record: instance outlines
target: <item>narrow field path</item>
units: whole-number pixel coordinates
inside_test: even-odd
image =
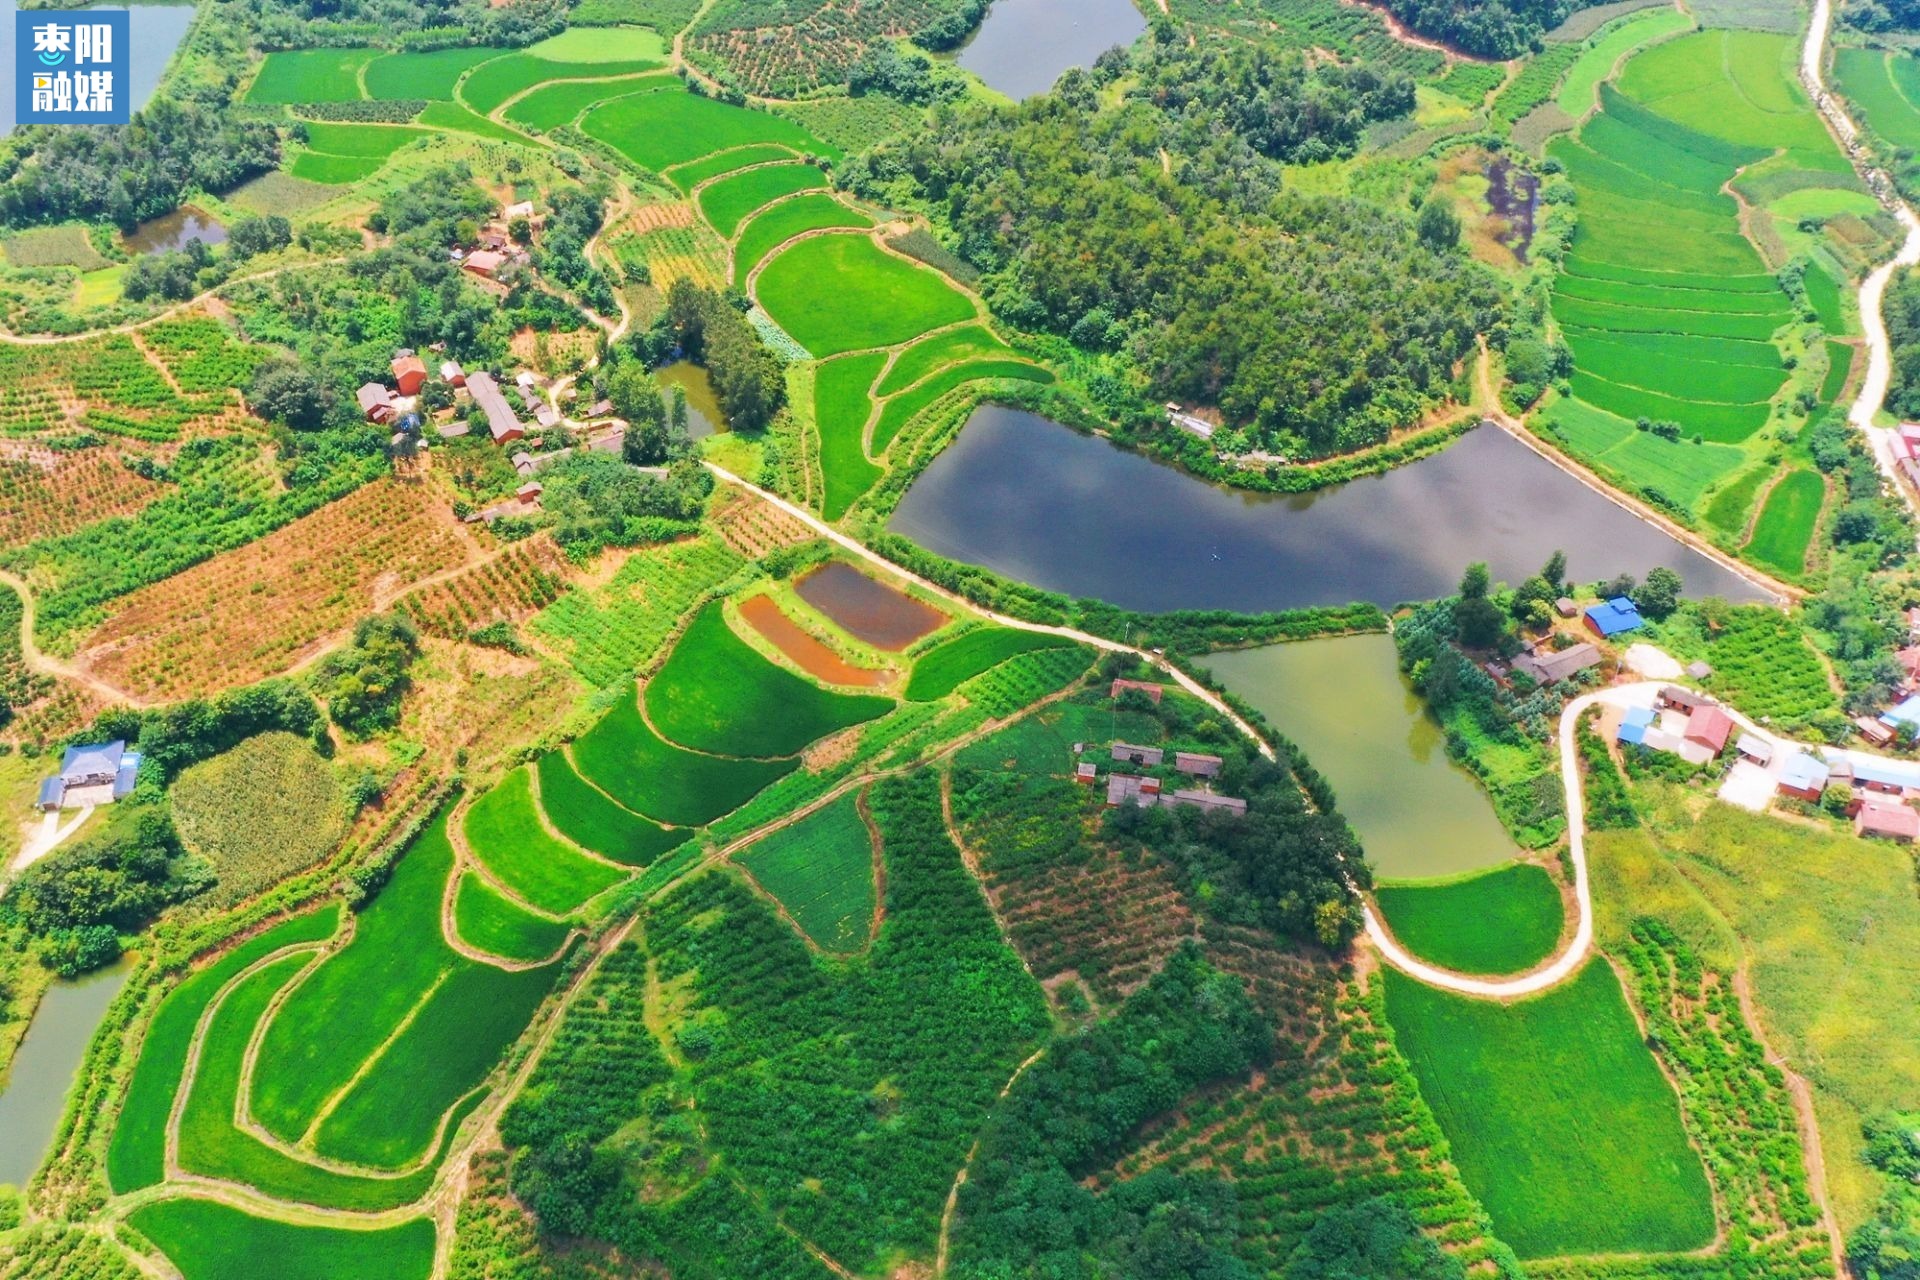
[[[0,569],[0,582],[12,588],[21,600],[22,608],[19,642],[23,659],[31,669],[41,674],[82,685],[111,702],[127,703],[137,707],[150,705],[148,700],[137,697],[86,669],[48,654],[38,647],[35,637],[36,615],[36,600],[26,580],[11,572]]]
[[[969,1148],[962,1165],[956,1173],[944,1205],[938,1233],[934,1271],[935,1280],[943,1280],[948,1271],[950,1235],[957,1208],[958,1195],[968,1179],[971,1166],[978,1153],[980,1143],[978,1138]],[[1046,1049],[1044,1044],[1020,1063],[996,1096],[996,1100],[1004,1100],[1022,1075],[1045,1055]]]

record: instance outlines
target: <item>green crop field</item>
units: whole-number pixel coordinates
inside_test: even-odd
[[[1809,102],[1797,76],[1798,41],[1790,37],[1763,31],[1705,31],[1656,46],[1630,60],[1619,81],[1622,91],[1672,121],[1736,145],[1788,152],[1788,167],[1851,174],[1850,167]]]
[[[636,59],[588,63],[552,60],[525,53],[515,53],[491,61],[477,68],[459,85],[457,99],[482,115],[487,115],[518,95],[543,84],[556,81],[602,80],[660,70],[661,63],[655,59]]]
[[[1913,55],[1907,53],[1858,48],[1838,48],[1833,56],[1837,88],[1852,104],[1856,120],[1893,145],[1911,148],[1920,147],[1920,107],[1906,97],[1892,77],[1890,64],[1893,59],[1910,59]]]
[[[1739,477],[1716,492],[1705,510],[1706,522],[1714,528],[1729,534],[1738,534],[1744,531],[1755,498],[1761,486],[1772,473],[1768,466],[1756,466],[1742,473]]]
[[[1806,557],[1825,497],[1825,482],[1818,472],[1806,467],[1797,467],[1784,474],[1768,495],[1745,551],[1753,559],[1795,578],[1804,571]]]
[[[1822,325],[1830,335],[1843,335],[1847,329],[1841,297],[1841,285],[1817,262],[1812,262],[1803,279],[1809,301]],[[1867,201],[1872,207],[1869,212],[1878,212],[1878,205],[1868,197]]]
[[[455,925],[461,939],[479,950],[509,961],[537,961],[553,956],[567,937],[568,928],[565,924],[536,917],[502,896],[477,875],[470,872],[463,875],[456,890]]]
[[[801,241],[781,252],[759,273],[755,291],[759,301],[780,326],[817,357],[905,342],[933,329],[974,317],[973,304],[934,270],[887,255],[867,236],[829,235]],[[822,280],[832,280],[833,288],[820,288]]]
[[[437,129],[468,133],[480,137],[526,145],[531,145],[525,137],[474,112],[465,106],[455,102],[435,101],[429,103],[417,118],[418,122]]]
[[[331,765],[320,757],[307,740],[282,731],[249,737],[229,751],[185,769],[175,781],[170,793],[174,819],[185,847],[209,861],[219,877],[218,899],[235,902],[317,861],[331,849],[344,827],[345,810]]]
[[[521,97],[505,110],[504,118],[515,124],[542,131],[549,130],[571,123],[585,111],[602,103],[630,93],[664,90],[678,84],[677,78],[668,75],[642,75],[625,79],[609,80],[561,81],[545,85]]]
[[[377,57],[367,64],[364,76],[368,97],[377,100],[419,99],[448,101],[453,98],[457,81],[469,68],[502,56],[502,49],[481,47],[460,47],[432,51],[397,53]]]
[[[368,48],[321,48],[268,53],[246,97],[247,102],[268,104],[288,104],[360,100],[359,74],[378,51]]]
[[[911,701],[930,701],[944,697],[966,681],[1019,654],[1045,649],[1072,647],[1074,642],[1058,635],[986,626],[935,646],[917,659],[904,695]]]
[[[113,264],[94,247],[86,227],[77,225],[33,228],[5,236],[3,244],[6,260],[14,266],[31,267],[70,265],[87,272],[109,268]]]
[[[770,895],[778,900],[808,937],[825,950],[847,953],[859,950],[866,942],[875,907],[874,851],[871,836],[857,809],[857,793],[849,793],[753,846],[736,859]]]
[[[744,290],[749,275],[754,267],[781,244],[807,231],[834,228],[866,229],[873,225],[870,219],[827,194],[801,196],[784,201],[749,221],[739,233],[733,252],[735,286]]]
[[[950,366],[888,401],[873,429],[872,448],[877,452],[884,451],[894,439],[916,416],[943,396],[968,382],[1003,378],[1044,383],[1053,381],[1052,373],[1022,360],[980,360]]]
[[[239,973],[281,948],[326,940],[338,930],[341,911],[336,903],[294,918],[253,937],[187,977],[167,995],[147,1029],[108,1150],[107,1175],[114,1191],[122,1194],[159,1183],[165,1176],[165,1132],[199,1019],[221,987]]]
[[[545,754],[537,762],[541,808],[560,834],[610,860],[641,868],[684,841],[688,833],[661,825],[625,809],[581,778],[562,751]]]
[[[644,60],[661,61],[666,55],[665,44],[660,33],[646,26],[616,26],[591,28],[571,28],[528,47],[526,52],[533,56],[563,63],[590,64]]]
[[[769,143],[740,146],[697,160],[673,166],[666,177],[683,192],[688,193],[703,181],[761,163],[800,159],[799,154],[790,147]]]
[[[385,163],[383,158],[335,156],[314,152],[304,152],[294,157],[288,170],[291,176],[304,181],[335,186],[348,185],[372,176]]]
[[[1559,890],[1546,870],[1533,864],[1513,864],[1445,883],[1381,885],[1375,892],[1381,911],[1396,938],[1418,958],[1470,975],[1523,973],[1552,955],[1566,919]]]
[[[1642,282],[1624,282],[1569,275],[1555,284],[1562,297],[1603,304],[1681,312],[1707,312],[1771,316],[1776,327],[1793,319],[1785,293],[1713,291],[1682,287],[1663,287]],[[1765,352],[1764,339],[1746,339],[1748,363],[1762,363],[1757,357]],[[1772,361],[1777,368],[1777,352]]]
[[[572,756],[581,773],[620,803],[660,822],[696,827],[739,807],[764,787],[795,768],[798,760],[731,760],[682,750],[661,740],[642,719],[635,696],[623,696],[602,720],[574,743]]]
[[[798,151],[820,153],[827,150],[796,124],[765,112],[750,111],[689,93],[666,92],[619,99],[591,112],[581,123],[584,132],[607,143],[640,167],[656,171],[728,149],[756,143],[778,143]]]
[[[1694,22],[1689,15],[1665,7],[1632,15],[1599,35],[1583,50],[1565,75],[1555,99],[1561,110],[1577,119],[1595,108],[1599,83],[1612,74],[1616,63],[1628,53],[1657,39],[1691,28]]]
[[[875,390],[878,395],[887,396],[900,392],[946,366],[975,357],[1013,357],[1013,350],[983,326],[967,326],[927,338],[901,351]]]
[[[1678,422],[1687,436],[1697,435],[1706,441],[1736,443],[1747,439],[1767,423],[1768,404],[1722,404],[1698,401],[1636,387],[1625,386],[1577,369],[1570,381],[1576,397],[1623,417],[1634,420],[1640,417]]]
[[[1709,641],[1683,643],[1683,660],[1704,659],[1714,670],[1707,684],[1710,690],[1750,717],[1769,721],[1784,732],[1806,724],[1811,716],[1837,710],[1837,701],[1822,663],[1795,622],[1774,609],[1761,606],[1741,606],[1732,609]]]
[[[754,169],[715,181],[700,191],[698,202],[701,213],[720,236],[731,239],[749,215],[778,198],[827,187],[827,177],[815,166],[798,164],[777,164]]]
[[[296,1225],[262,1219],[213,1201],[181,1197],[141,1206],[129,1216],[130,1225],[160,1248],[188,1280],[259,1280],[263,1261],[270,1258],[273,1280],[335,1280],[348,1276],[379,1276],[383,1280],[426,1280],[432,1270],[436,1245],[433,1221],[423,1216],[393,1227],[362,1230]]]
[[[498,880],[533,907],[559,915],[568,914],[625,877],[620,870],[587,857],[549,834],[541,821],[533,799],[530,769],[522,766],[472,803],[465,814],[464,831],[470,850]]]
[[[310,122],[307,126],[309,146],[316,152],[334,156],[386,158],[413,141],[431,136],[431,131],[410,126]]]
[[[822,512],[828,521],[838,520],[879,478],[883,470],[867,459],[863,438],[872,405],[869,389],[887,359],[883,351],[826,361],[815,371],[814,410],[824,488]]]
[[[1694,399],[1722,403],[1765,403],[1778,391],[1783,379],[1776,352],[1760,343],[1745,344],[1774,355],[1773,367],[1724,363],[1704,366],[1691,362],[1687,356],[1667,353],[1661,344],[1675,340],[1663,336],[1582,329],[1569,325],[1564,329],[1578,367],[1592,374],[1621,384],[1657,390],[1668,387],[1685,386],[1685,374],[1694,373]]]
[[[659,673],[647,684],[644,695],[649,719],[669,741],[700,751],[736,757],[766,758],[790,755],[823,736],[881,716],[895,706],[890,698],[833,693],[768,661],[735,634],[726,622],[722,604],[715,600],[695,616]]]
[[[1604,961],[1593,960],[1573,980],[1543,995],[1506,1005],[1449,994],[1386,970],[1388,1021],[1449,1141],[1463,1180],[1485,1206],[1497,1232],[1524,1259],[1591,1253],[1685,1251],[1708,1245],[1715,1233],[1711,1191],[1699,1158],[1687,1143],[1675,1094],[1644,1044],[1614,974]]]
[[[1824,343],[1830,364],[1823,378],[1820,391],[1820,398],[1823,404],[1836,404],[1843,394],[1850,374],[1856,348],[1845,342],[1830,338]]]

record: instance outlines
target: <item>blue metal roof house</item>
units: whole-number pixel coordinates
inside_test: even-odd
[[[141,757],[137,752],[128,752],[124,740],[108,743],[76,746],[66,749],[59,774],[43,780],[38,799],[39,808],[50,812],[70,804],[94,804],[122,800],[133,790]],[[69,793],[83,790],[89,793],[83,798]]]
[[[1644,624],[1636,606],[1623,595],[1585,609],[1585,618],[1588,628],[1603,639],[1638,629]]]
[[[1647,732],[1655,722],[1657,714],[1654,709],[1645,707],[1635,707],[1627,710],[1617,735],[1617,741],[1623,744],[1644,746]]]

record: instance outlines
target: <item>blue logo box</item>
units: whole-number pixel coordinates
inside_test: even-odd
[[[124,10],[23,10],[16,13],[16,114],[20,124],[125,124],[130,118],[129,45],[129,13]]]

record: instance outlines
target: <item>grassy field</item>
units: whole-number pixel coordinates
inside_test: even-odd
[[[780,253],[761,272],[755,285],[757,298],[779,325],[817,357],[909,341],[931,329],[969,319],[975,314],[971,302],[934,270],[887,255],[866,236],[836,235],[803,240]],[[820,289],[820,280],[833,280],[833,289]]]
[[[174,821],[186,848],[210,861],[219,879],[220,901],[235,901],[317,861],[331,849],[343,830],[346,812],[332,768],[306,740],[281,731],[249,737],[231,750],[183,770],[170,791]]]
[[[916,416],[943,396],[970,381],[1004,378],[1040,382],[1052,382],[1053,374],[1022,360],[979,360],[952,365],[888,401],[873,429],[872,448],[877,453],[886,450],[895,438]]]
[[[1595,108],[1599,83],[1612,74],[1616,64],[1630,52],[1655,40],[1690,28],[1693,24],[1689,16],[1673,9],[1661,8],[1632,15],[1602,34],[1583,50],[1566,73],[1554,100],[1561,110],[1577,120]]]
[[[1734,144],[1787,153],[1785,167],[1850,175],[1850,167],[1806,97],[1796,73],[1798,41],[1784,35],[1752,31],[1709,31],[1661,44],[1634,58],[1620,76],[1622,90],[1666,118]]]
[[[1892,75],[1891,64],[1894,59],[1911,59],[1908,53],[1859,48],[1840,48],[1835,51],[1834,66],[1837,87],[1853,107],[1856,120],[1893,145],[1910,148],[1920,147],[1920,107],[1904,94]]]
[[[349,101],[360,99],[359,74],[378,52],[369,48],[323,48],[268,53],[245,99],[252,103],[281,104]]]
[[[1388,1019],[1451,1146],[1463,1180],[1486,1207],[1496,1230],[1523,1260],[1582,1253],[1687,1251],[1708,1244],[1715,1230],[1710,1188],[1698,1157],[1687,1144],[1675,1094],[1640,1038],[1616,977],[1605,962],[1593,961],[1573,980],[1547,994],[1509,1005],[1473,1000],[1431,988],[1389,970],[1385,973]]]
[[[644,691],[649,719],[669,741],[704,752],[737,757],[767,758],[791,755],[823,736],[883,715],[895,705],[890,698],[866,695],[847,695],[829,691],[768,661],[730,630],[719,601],[707,605],[687,627],[669,659]]]
[[[35,267],[70,265],[87,272],[108,268],[112,263],[94,247],[85,226],[65,225],[54,227],[34,228],[8,235],[3,242],[6,260],[14,266]]]
[[[511,961],[534,961],[553,956],[567,936],[568,926],[534,916],[502,896],[477,875],[470,872],[462,876],[456,892],[455,925],[460,939],[484,952]]]
[[[470,850],[494,876],[525,901],[539,909],[565,916],[625,877],[621,871],[587,857],[550,835],[541,821],[533,799],[530,769],[522,766],[473,803],[465,813],[464,831]]]
[[[605,717],[573,744],[573,758],[582,774],[626,807],[662,822],[686,826],[699,826],[740,806],[760,790],[796,767],[797,761],[728,760],[681,750],[659,739],[640,716],[636,697],[624,696]]]
[[[1830,365],[1821,383],[1820,398],[1823,404],[1835,404],[1843,394],[1851,372],[1855,349],[1851,344],[1833,339],[1827,339],[1825,345]]]
[[[1446,883],[1381,885],[1375,893],[1380,909],[1396,938],[1420,959],[1468,974],[1513,974],[1529,970],[1552,954],[1566,921],[1559,889],[1545,869],[1533,864],[1512,864]]]
[[[273,1280],[334,1280],[346,1276],[379,1276],[386,1280],[426,1280],[433,1268],[436,1235],[432,1221],[423,1217],[392,1227],[365,1231],[294,1225],[261,1219],[212,1201],[182,1198],[142,1206],[129,1216],[130,1224],[162,1250],[188,1280],[258,1280],[263,1259],[271,1259]]]
[[[1797,467],[1786,472],[1770,492],[1762,508],[1746,550],[1748,557],[1793,578],[1804,572],[1807,553],[1825,498],[1825,483],[1818,471],[1805,467]]]
[[[595,64],[641,60],[661,61],[667,53],[661,33],[644,26],[616,26],[618,27],[571,28],[528,47],[526,52],[534,56],[564,63]]]
[[[865,944],[875,908],[875,890],[872,837],[857,810],[857,793],[850,793],[739,854],[737,860],[769,894],[779,900],[807,936],[825,950],[846,953],[857,951]]]
[[[368,98],[380,100],[423,99],[433,101],[451,101],[457,81],[468,69],[501,56],[502,50],[485,47],[460,47],[431,51],[386,54],[367,63],[364,77]]]
[[[546,753],[537,762],[541,807],[554,827],[568,838],[610,860],[641,868],[685,840],[686,832],[662,826],[625,809],[582,779],[561,751]]]
[[[744,290],[747,278],[755,266],[782,243],[807,231],[831,228],[865,229],[873,226],[870,219],[828,195],[807,195],[784,201],[749,221],[739,233],[733,251],[734,285]]]
[[[526,53],[515,53],[493,60],[474,70],[457,89],[457,98],[482,116],[489,114],[517,95],[551,81],[603,79],[658,70],[662,64],[656,59],[638,59],[587,63],[553,60]]]
[[[778,198],[827,187],[827,177],[815,166],[799,164],[779,164],[754,169],[715,181],[700,191],[698,202],[701,213],[720,235],[730,239],[749,215]]]
[[[814,394],[815,423],[819,441],[824,490],[822,513],[830,521],[839,519],[883,474],[882,469],[867,459],[863,440],[865,425],[873,407],[869,389],[885,362],[885,353],[878,352],[826,361],[816,370]]]
[[[280,948],[332,938],[340,923],[340,909],[336,903],[291,919],[247,941],[187,977],[165,998],[143,1036],[140,1053],[108,1147],[107,1174],[112,1190],[122,1194],[159,1183],[165,1175],[165,1130],[199,1019],[219,989],[240,972]]]
[[[980,357],[1011,357],[1015,353],[984,326],[967,326],[930,337],[901,351],[876,388],[877,395],[889,396],[900,392],[941,369],[966,359]]]
[[[987,627],[972,631],[931,648],[916,661],[904,695],[911,701],[931,701],[946,696],[965,681],[1018,654],[1043,649],[1070,647],[1074,642],[1056,635],[995,627]]]
[[[799,151],[820,153],[826,149],[796,124],[768,113],[751,111],[687,93],[666,92],[619,99],[591,112],[582,122],[582,131],[611,145],[640,167],[656,171],[732,148],[758,143],[778,143]]]

